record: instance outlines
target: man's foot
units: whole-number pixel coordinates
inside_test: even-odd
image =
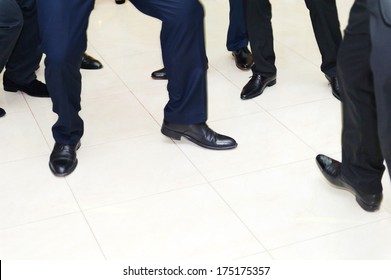
[[[266,87],[270,87],[276,84],[276,75],[275,75],[271,77],[264,77],[260,74],[256,74],[254,73],[250,80],[244,87],[242,91],[240,96],[242,100],[245,100],[253,98],[258,96],[261,95]]]
[[[115,3],[118,4],[124,4],[125,2],[125,0],[115,0]]]
[[[0,108],[0,117],[3,117],[6,113],[4,109]]]
[[[95,70],[103,68],[103,66],[101,62],[89,55],[85,53],[84,53],[82,58],[81,69],[91,70]]]
[[[250,70],[254,62],[252,53],[249,51],[247,47],[237,50],[233,51],[232,54],[233,55],[235,59],[235,63],[238,68],[242,70]]]
[[[206,123],[194,124],[187,125],[181,124],[174,124],[164,121],[161,130],[163,134],[174,139],[179,140],[183,136],[192,142],[200,146],[208,149],[219,150],[223,150],[232,149],[237,147],[237,143],[233,138],[223,135],[217,133],[208,127]]]
[[[76,145],[69,145],[56,143],[50,156],[50,160],[49,165],[50,169],[55,176],[61,177],[66,176],[72,173],[75,169],[77,165],[78,161],[76,156],[76,152],[81,145],[79,141]]]
[[[162,68],[162,69],[157,70],[151,73],[151,75],[152,79],[159,80],[165,80],[169,79],[167,77],[167,73],[165,69],[166,68]]]
[[[30,84],[25,84],[23,85],[17,84],[12,81],[5,76],[3,76],[3,82],[4,90],[10,92],[14,92],[21,91],[27,94],[28,95],[35,97],[49,97],[49,94],[46,85],[36,79],[29,83]]]
[[[333,96],[339,100],[341,100],[340,93],[340,88],[339,81],[337,77],[333,77],[326,75],[325,76],[326,78],[329,82],[331,86]]]
[[[341,175],[341,163],[329,157],[320,154],[316,158],[316,162],[321,172],[328,181],[333,185],[341,189],[346,190],[350,192],[355,195],[357,203],[366,211],[372,212],[379,209],[382,199],[382,193],[370,194],[365,193],[359,190],[345,181]]]

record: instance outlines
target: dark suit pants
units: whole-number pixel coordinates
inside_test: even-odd
[[[38,15],[39,19],[43,50],[46,55],[45,64],[45,77],[49,93],[53,103],[53,111],[58,115],[58,119],[52,128],[53,136],[56,142],[63,144],[75,144],[79,141],[83,134],[83,122],[78,113],[80,109],[81,79],[80,68],[82,55],[86,49],[87,40],[86,33],[88,23],[88,19],[95,0],[37,0]]]
[[[243,0],[229,0],[230,6],[229,25],[227,37],[227,41],[226,45],[228,51],[234,51],[243,48],[247,47],[248,43],[248,37],[247,32],[246,21],[244,15],[244,4]]]
[[[258,73],[268,77],[276,74],[274,46],[273,45],[273,34],[271,21],[272,15],[270,0],[244,0],[247,23],[248,34],[255,63],[252,69],[254,73]],[[341,34],[335,0],[305,0],[306,5],[310,12],[311,20],[317,43],[322,56],[321,70],[327,75],[332,76],[336,76],[336,60],[337,52],[341,39]]]
[[[35,2],[35,0],[0,0],[0,73],[6,66],[5,76],[14,82],[20,84],[28,84],[36,78],[35,71],[38,67],[42,56],[40,45],[37,16]]]
[[[164,119],[169,122],[180,124],[191,124],[205,122],[207,118],[206,93],[206,72],[207,62],[205,50],[204,33],[204,23],[203,25],[204,12],[202,7],[198,0],[130,0],[141,12],[162,20],[161,41],[163,60],[168,76],[168,86],[169,100],[164,110]]]
[[[338,57],[338,72],[341,82],[342,90],[341,95],[343,102],[342,162],[342,175],[354,186],[367,193],[377,193],[382,191],[381,179],[384,171],[383,161],[385,160],[390,168],[391,158],[391,54],[390,48],[391,42],[391,26],[385,24],[380,14],[378,0],[356,0],[350,12],[349,24],[345,31],[345,36]]]

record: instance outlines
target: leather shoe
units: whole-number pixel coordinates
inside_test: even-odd
[[[103,68],[103,66],[101,62],[89,55],[85,53],[84,52],[82,59],[81,65],[81,69],[91,70],[95,70]]]
[[[4,90],[10,92],[14,92],[21,91],[27,94],[28,95],[35,97],[49,97],[49,94],[47,89],[46,84],[43,83],[35,79],[31,82],[28,84],[23,85],[17,84],[12,81],[5,76],[3,76],[3,82]]]
[[[341,100],[340,93],[340,88],[339,81],[337,77],[333,77],[326,75],[325,75],[331,86],[333,96],[339,100]]]
[[[152,79],[159,80],[166,80],[168,79],[166,70],[164,69],[166,68],[162,68],[162,69],[157,70],[151,73],[151,75]]]
[[[0,117],[3,117],[6,113],[4,109],[0,108]]]
[[[125,2],[125,0],[115,0],[116,4],[124,4]]]
[[[355,196],[358,203],[365,211],[372,212],[378,210],[380,206],[382,199],[382,193],[370,194],[365,193],[359,190],[347,182],[346,181],[341,174],[341,163],[329,157],[319,154],[321,155],[317,155],[316,160],[318,166],[321,172],[328,181],[333,185],[341,189],[346,190],[350,192]]]
[[[200,146],[208,149],[219,150],[223,150],[232,149],[237,147],[236,141],[232,138],[227,136],[221,135],[217,133],[208,127],[206,123],[194,124],[187,125],[183,124],[174,124],[164,121],[161,130],[162,134],[177,140],[180,140],[182,136],[183,136],[192,142]]]
[[[275,75],[271,77],[264,77],[260,74],[256,74],[254,73],[250,80],[244,87],[242,91],[240,96],[242,100],[245,100],[253,98],[258,96],[261,95],[266,87],[270,87],[276,84],[276,75]]]
[[[72,173],[75,169],[77,165],[78,161],[76,156],[76,152],[81,145],[79,141],[76,145],[72,145],[55,143],[53,150],[50,156],[50,160],[49,165],[50,169],[54,175],[61,177],[66,176]]]
[[[252,53],[249,51],[247,47],[233,51],[232,54],[235,59],[235,63],[238,68],[242,70],[250,70],[254,62]]]

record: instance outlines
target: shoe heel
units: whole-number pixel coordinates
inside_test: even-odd
[[[274,80],[272,81],[266,85],[269,87],[270,87],[276,84],[276,80]]]
[[[16,92],[19,90],[17,88],[10,86],[4,86],[4,91],[11,92]]]
[[[164,127],[163,126],[161,130],[162,134],[163,134],[168,137],[172,138],[176,140],[180,140],[182,135],[182,134],[176,132],[168,129]]]

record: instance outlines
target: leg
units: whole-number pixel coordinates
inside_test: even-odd
[[[336,76],[336,61],[338,49],[342,39],[335,0],[305,0],[306,5],[309,10],[313,28],[317,43],[322,56],[322,62],[321,69],[327,76],[334,77]]]
[[[0,57],[0,72],[3,70],[12,52],[17,41],[21,31],[23,27],[23,15],[18,5],[15,0],[0,0],[0,50],[1,48]]]
[[[23,15],[23,27],[10,57],[6,66],[6,71],[4,75],[13,82],[20,85],[27,85],[36,79],[35,71],[38,67],[42,57],[42,52],[40,48],[40,42],[38,26],[37,12],[35,4],[35,0],[23,0],[18,2]]]
[[[391,119],[390,115],[391,103],[391,74],[389,70],[391,69],[391,53],[390,49],[391,43],[391,28],[390,23],[386,24],[381,13],[381,9],[379,5],[380,1],[373,1],[369,7],[371,12],[370,21],[371,46],[370,63],[373,75],[375,93],[378,130],[378,141],[380,141],[381,150],[387,164],[388,168],[391,168]],[[385,9],[384,12],[388,12]]]
[[[230,6],[230,14],[229,18],[230,18],[228,31],[227,38],[227,51],[233,51],[241,49],[247,47],[248,41],[246,22],[244,15],[244,11],[243,0],[229,0]]]
[[[247,21],[248,33],[255,64],[253,65],[252,69],[254,73],[261,74],[266,77],[270,77],[276,75],[275,58],[273,43],[273,34],[271,22],[272,14],[270,0],[244,0],[245,8],[245,13]]]
[[[366,5],[365,0],[358,0],[352,8],[349,24],[345,31],[345,35],[344,42],[341,46],[338,58],[338,69],[342,87],[343,113],[342,150],[342,176],[352,185],[366,193],[378,193],[382,191],[381,180],[384,171],[383,158],[380,148],[378,134],[378,117],[376,111],[376,105],[372,72],[370,66],[370,55],[371,47],[369,29],[369,14]]]
[[[345,31],[345,36],[338,55],[338,74],[341,80],[342,90],[343,121],[342,142],[342,164],[324,155],[318,155],[316,159],[321,171],[329,182],[343,189],[348,190],[354,194],[359,205],[366,211],[375,211],[379,209],[382,199],[382,191],[381,178],[384,171],[383,158],[380,148],[377,130],[377,117],[372,72],[370,66],[371,43],[369,30],[369,11],[367,7],[367,0],[356,0],[351,10],[348,26]]]
[[[251,53],[247,48],[248,40],[247,30],[246,25],[246,21],[244,15],[244,5],[243,0],[230,0],[230,20],[228,32],[227,37],[227,49],[232,52],[233,57],[234,55],[236,66],[241,70],[250,70],[253,63],[253,57]]]
[[[175,123],[188,124],[205,122],[207,118],[206,89],[206,56],[204,42],[203,8],[197,0],[169,0],[165,1],[153,0],[132,0],[131,2],[141,11],[144,13],[162,20],[161,41],[163,59],[168,78],[168,90],[170,99],[164,110],[164,117],[166,121]]]
[[[58,114],[58,119],[52,128],[53,136],[56,142],[50,157],[49,167],[55,176],[65,176],[73,172],[77,165],[76,151],[80,145],[80,139],[83,134],[83,122],[78,114],[80,110],[81,78],[80,69],[82,56],[86,48],[87,41],[86,34],[88,19],[95,0],[60,0],[56,1],[48,0],[37,0],[38,14],[39,18],[43,49],[46,55],[45,64],[45,75],[47,84],[53,104],[53,111]]]
[[[237,144],[233,139],[216,133],[206,125],[207,114],[206,95],[206,76],[207,60],[205,51],[203,18],[204,12],[202,7],[198,0],[130,0],[134,5],[145,14],[158,18],[162,21],[161,40],[162,51],[164,64],[167,72],[168,82],[169,101],[164,110],[164,121],[161,132],[165,135],[178,140],[183,136],[202,147],[219,150],[236,148]]]
[[[49,92],[53,102],[53,110],[58,116],[58,120],[54,125],[52,129],[54,138],[57,143],[74,145],[78,143],[83,133],[83,122],[78,113],[80,109],[81,78],[80,71],[81,59],[86,47],[86,31],[88,23],[88,18],[93,5],[93,0],[66,0],[61,1],[41,0],[37,0],[39,20],[40,22],[43,50],[46,55],[45,64],[45,75]]]

